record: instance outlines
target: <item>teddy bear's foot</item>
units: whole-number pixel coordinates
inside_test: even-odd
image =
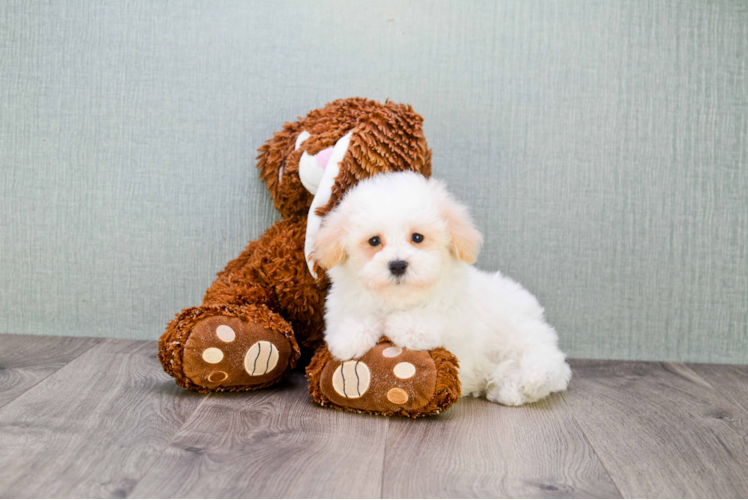
[[[335,361],[325,345],[319,348],[307,369],[307,377],[310,383],[309,392],[313,401],[323,406],[362,413],[416,417],[435,415],[449,408],[460,396],[457,359],[448,351],[440,348],[427,351],[414,351],[397,347],[384,337],[376,346],[359,359],[342,362]]]
[[[208,307],[185,309],[169,326],[159,343],[159,357],[165,370],[176,378],[178,386],[203,392],[251,390],[269,386],[279,381],[296,362],[299,356],[299,350],[290,327],[284,320],[263,306],[221,307]]]

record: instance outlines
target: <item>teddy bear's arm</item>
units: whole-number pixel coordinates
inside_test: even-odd
[[[303,246],[306,223],[306,217],[294,217],[275,222],[258,240],[251,241],[240,255],[228,263],[225,269],[217,274],[217,278],[206,292],[203,303],[216,305],[227,304],[245,305],[262,303],[267,305],[276,312],[282,314],[289,312],[293,316],[307,312],[305,289],[316,288],[316,282],[308,272],[303,259]]]
[[[203,301],[203,305],[233,305],[264,304],[272,310],[277,309],[277,303],[274,299],[272,287],[267,285],[266,280],[260,279],[262,274],[257,272],[261,267],[260,255],[262,251],[263,243],[267,244],[267,239],[262,238],[250,242],[240,255],[228,263],[225,269],[218,273],[216,279],[206,291]]]
[[[301,344],[313,349],[321,342],[323,306],[325,291],[310,274],[304,260],[304,239],[306,224],[306,217],[291,217],[274,223],[258,240],[252,241],[240,255],[229,263],[206,292],[203,302],[205,306],[231,306],[263,305],[289,322]]]

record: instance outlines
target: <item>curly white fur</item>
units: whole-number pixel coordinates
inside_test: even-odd
[[[315,239],[313,256],[328,271],[333,284],[326,300],[326,341],[333,356],[340,360],[357,358],[368,352],[384,334],[400,347],[422,350],[443,346],[459,358],[463,395],[485,395],[489,400],[508,405],[518,405],[539,400],[553,392],[565,390],[572,373],[559,347],[556,331],[544,321],[544,312],[535,297],[516,282],[498,272],[488,273],[471,266],[478,254],[482,238],[471,221],[468,211],[448,193],[444,183],[409,172],[380,175],[361,182],[347,193],[337,208],[326,217]],[[389,270],[392,261],[406,261],[406,272],[399,277]],[[423,242],[412,241],[414,232],[423,235]],[[380,245],[373,246],[369,239],[379,237]]]

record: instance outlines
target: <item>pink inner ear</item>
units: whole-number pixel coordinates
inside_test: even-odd
[[[334,149],[333,147],[329,147],[319,152],[315,157],[318,164],[322,169],[326,168],[328,162],[332,154]]]

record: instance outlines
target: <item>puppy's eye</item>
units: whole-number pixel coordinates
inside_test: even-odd
[[[424,236],[422,234],[418,233],[413,233],[411,238],[414,243],[420,243],[424,240]]]
[[[373,247],[379,246],[381,242],[380,238],[378,236],[374,236],[368,240],[368,243]]]

